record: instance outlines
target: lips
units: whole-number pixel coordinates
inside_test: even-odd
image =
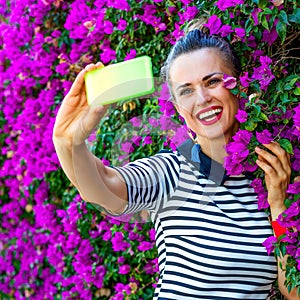
[[[213,106],[206,108],[198,112],[196,115],[201,124],[206,125],[211,125],[217,122],[221,117],[223,112],[223,108],[220,106]]]

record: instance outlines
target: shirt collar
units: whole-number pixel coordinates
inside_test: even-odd
[[[202,150],[200,144],[195,144],[190,140],[188,140],[177,149],[192,163],[199,169],[200,173],[209,179],[220,185],[224,183],[230,176],[225,169],[223,165],[207,156]],[[247,179],[253,180],[254,178],[252,174],[248,172],[243,173]]]
[[[207,156],[202,150],[199,144],[196,144],[192,147],[191,152],[191,160],[200,164],[200,172],[208,178],[217,183],[218,184],[223,184],[229,177],[223,165]]]

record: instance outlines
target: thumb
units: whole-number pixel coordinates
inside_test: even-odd
[[[84,78],[87,71],[85,70],[87,69],[82,69],[76,77],[68,93],[69,95],[73,95],[74,96],[80,94],[81,91],[84,85]]]

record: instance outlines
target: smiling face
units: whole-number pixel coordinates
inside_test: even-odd
[[[231,68],[224,61],[223,57],[217,49],[211,48],[205,48],[193,51],[189,53],[178,56],[171,64],[169,73],[170,83],[175,102],[175,106],[179,113],[185,120],[188,127],[197,134],[197,140],[200,145],[208,140],[211,142],[215,139],[224,139],[224,145],[229,140],[238,128],[239,125],[235,117],[238,107],[238,100],[228,89],[223,86],[223,78],[224,74],[233,76]]]

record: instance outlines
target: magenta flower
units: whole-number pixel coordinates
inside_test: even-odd
[[[252,12],[251,15],[254,21],[254,26],[257,26],[259,24],[258,15],[262,10],[259,8],[257,8],[255,7]]]
[[[121,149],[122,151],[128,153],[130,153],[134,151],[134,148],[131,142],[124,142],[123,144],[122,142]]]
[[[254,68],[252,77],[251,78],[251,79],[259,81],[261,89],[264,91],[266,91],[268,87],[268,86],[275,77],[272,72],[270,68],[270,63],[271,65],[272,61],[268,56],[262,56],[258,59],[260,59],[261,66],[256,68]]]
[[[152,144],[153,140],[152,142],[152,137],[151,136],[147,136],[144,138],[143,145],[144,146],[148,144]]]
[[[294,113],[293,118],[294,124],[300,131],[300,104],[294,108]]]
[[[123,31],[126,29],[127,25],[127,21],[123,19],[120,19],[118,23],[117,28],[118,30]]]
[[[244,0],[218,0],[215,4],[221,11],[225,11],[227,9],[231,7],[235,7],[236,5],[243,4],[244,2]]]
[[[272,236],[271,236],[268,238],[262,243],[265,247],[267,251],[268,255],[270,255],[275,248],[275,245],[274,245],[277,241],[276,237]]]
[[[263,31],[263,36],[261,41],[266,42],[271,46],[276,40],[278,38],[278,34],[276,30],[276,27],[273,27],[270,31],[266,30]]]
[[[296,194],[300,194],[300,181],[296,181],[298,182],[295,182],[291,184],[289,184],[287,191],[288,193],[298,195]]]
[[[128,122],[132,123],[133,126],[138,127],[141,125],[141,119],[137,117],[134,117]]]
[[[271,133],[266,129],[261,132],[256,132],[256,137],[259,143],[260,142],[262,144],[269,144],[272,140],[273,142],[273,138]]]
[[[154,245],[153,242],[143,241],[142,241],[138,247],[137,247],[139,251],[145,252],[146,251],[152,249]]]
[[[62,63],[56,66],[56,69],[55,69],[57,73],[58,73],[62,76],[66,75],[69,71],[69,64],[64,62],[65,63]]]
[[[244,28],[235,28],[235,32],[237,36],[241,38],[243,41],[246,33]]]
[[[248,76],[248,72],[244,72],[242,76],[240,76],[240,79],[239,77],[242,86],[244,87],[248,87],[250,82],[251,82],[250,78]]]
[[[292,168],[296,171],[300,171],[300,149],[296,148],[293,149],[294,154],[292,164]]]
[[[148,232],[150,240],[153,241],[155,241],[155,238],[156,232],[154,228],[151,228]]]
[[[130,265],[126,264],[128,265],[125,265],[119,266],[119,274],[128,274],[130,271]]]
[[[258,169],[258,167],[256,163],[249,163],[247,160],[244,164],[245,171],[251,172],[252,173]]]
[[[236,159],[231,156],[226,156],[224,162],[224,166],[227,171],[228,174],[231,175],[240,175],[244,170],[244,168],[242,164],[236,161]]]
[[[237,83],[237,81],[235,77],[227,75],[228,74],[224,74],[223,79],[223,86],[228,89],[232,89],[236,87]]]
[[[234,32],[233,31],[230,25],[222,25],[219,31],[219,33],[220,33],[222,37],[227,37],[230,33]]]
[[[104,48],[102,53],[100,55],[100,60],[105,64],[109,63],[111,61],[116,59],[116,51],[109,48],[109,46]]]
[[[104,23],[104,33],[108,34],[109,35],[113,33],[114,29],[113,23],[111,21],[107,20],[105,20]]]
[[[130,50],[126,55],[124,59],[125,61],[128,60],[132,59],[136,57],[137,53],[135,49],[130,49]]]
[[[140,146],[140,142],[142,141],[142,137],[140,136],[133,136],[131,140],[134,145],[139,146]]]
[[[191,0],[181,0],[179,1],[185,5],[187,5],[191,3],[193,1]]]
[[[240,130],[242,129],[238,130],[234,136],[233,135],[233,140],[236,142],[241,142],[246,145],[248,145],[250,141],[253,134],[251,134],[253,133],[246,130]]]
[[[124,263],[125,259],[123,256],[119,256],[117,260],[117,263],[120,264]]]
[[[179,24],[175,23],[175,29],[172,33],[173,41],[172,39],[171,43],[174,44],[176,40],[180,38],[180,37],[184,35],[184,31],[181,28]]]
[[[183,14],[183,15],[185,19],[185,21],[188,21],[194,19],[194,18],[198,13],[199,11],[197,7],[195,6],[188,6]]]
[[[109,241],[111,239],[112,235],[111,230],[110,229],[106,231],[103,235],[102,239],[105,241]]]
[[[247,121],[248,115],[246,111],[238,109],[238,112],[235,117],[236,117],[237,120],[241,123],[243,123]]]
[[[257,195],[258,204],[258,208],[259,210],[268,208],[269,206],[267,198],[267,194],[260,178],[256,178],[252,181],[251,186],[253,187],[254,191]]]
[[[155,259],[148,261],[144,268],[145,273],[148,274],[152,274],[160,272],[159,271],[158,264],[158,260],[156,257]]]
[[[113,238],[111,239],[112,245],[113,250],[116,252],[120,251],[124,251],[131,246],[130,245],[128,242],[124,241],[124,236],[122,232],[115,232],[115,234]]]
[[[128,10],[130,10],[130,6],[126,0],[108,0],[107,2],[107,6],[110,7],[112,7],[118,10],[130,11]],[[102,4],[102,1],[101,2]]]
[[[249,149],[247,148],[252,136],[252,133],[246,130],[238,130],[236,134],[233,137],[233,141],[229,143],[226,147],[226,150],[229,155],[225,158],[225,162],[224,166],[228,173],[229,174],[233,175],[237,175],[241,174],[244,170],[244,166],[242,164],[243,161],[248,157],[249,153]]]
[[[116,291],[122,293],[122,298],[118,298],[118,299],[122,299],[123,300],[124,298],[123,292],[124,292],[128,295],[130,295],[131,291],[131,288],[129,284],[117,283],[114,287]]]
[[[257,198],[258,202],[258,210],[266,209],[269,208],[268,196],[267,192],[262,193],[258,194]]]
[[[210,34],[215,34],[219,33],[219,31],[221,27],[222,23],[220,18],[216,15],[212,15],[208,20],[207,24],[204,24],[205,27],[209,28],[210,32]]]
[[[248,145],[241,142],[234,142],[236,141],[229,143],[226,148],[227,152],[233,154],[234,159],[235,158],[237,162],[241,162],[243,160],[247,157],[249,153],[249,149],[247,147]]]

